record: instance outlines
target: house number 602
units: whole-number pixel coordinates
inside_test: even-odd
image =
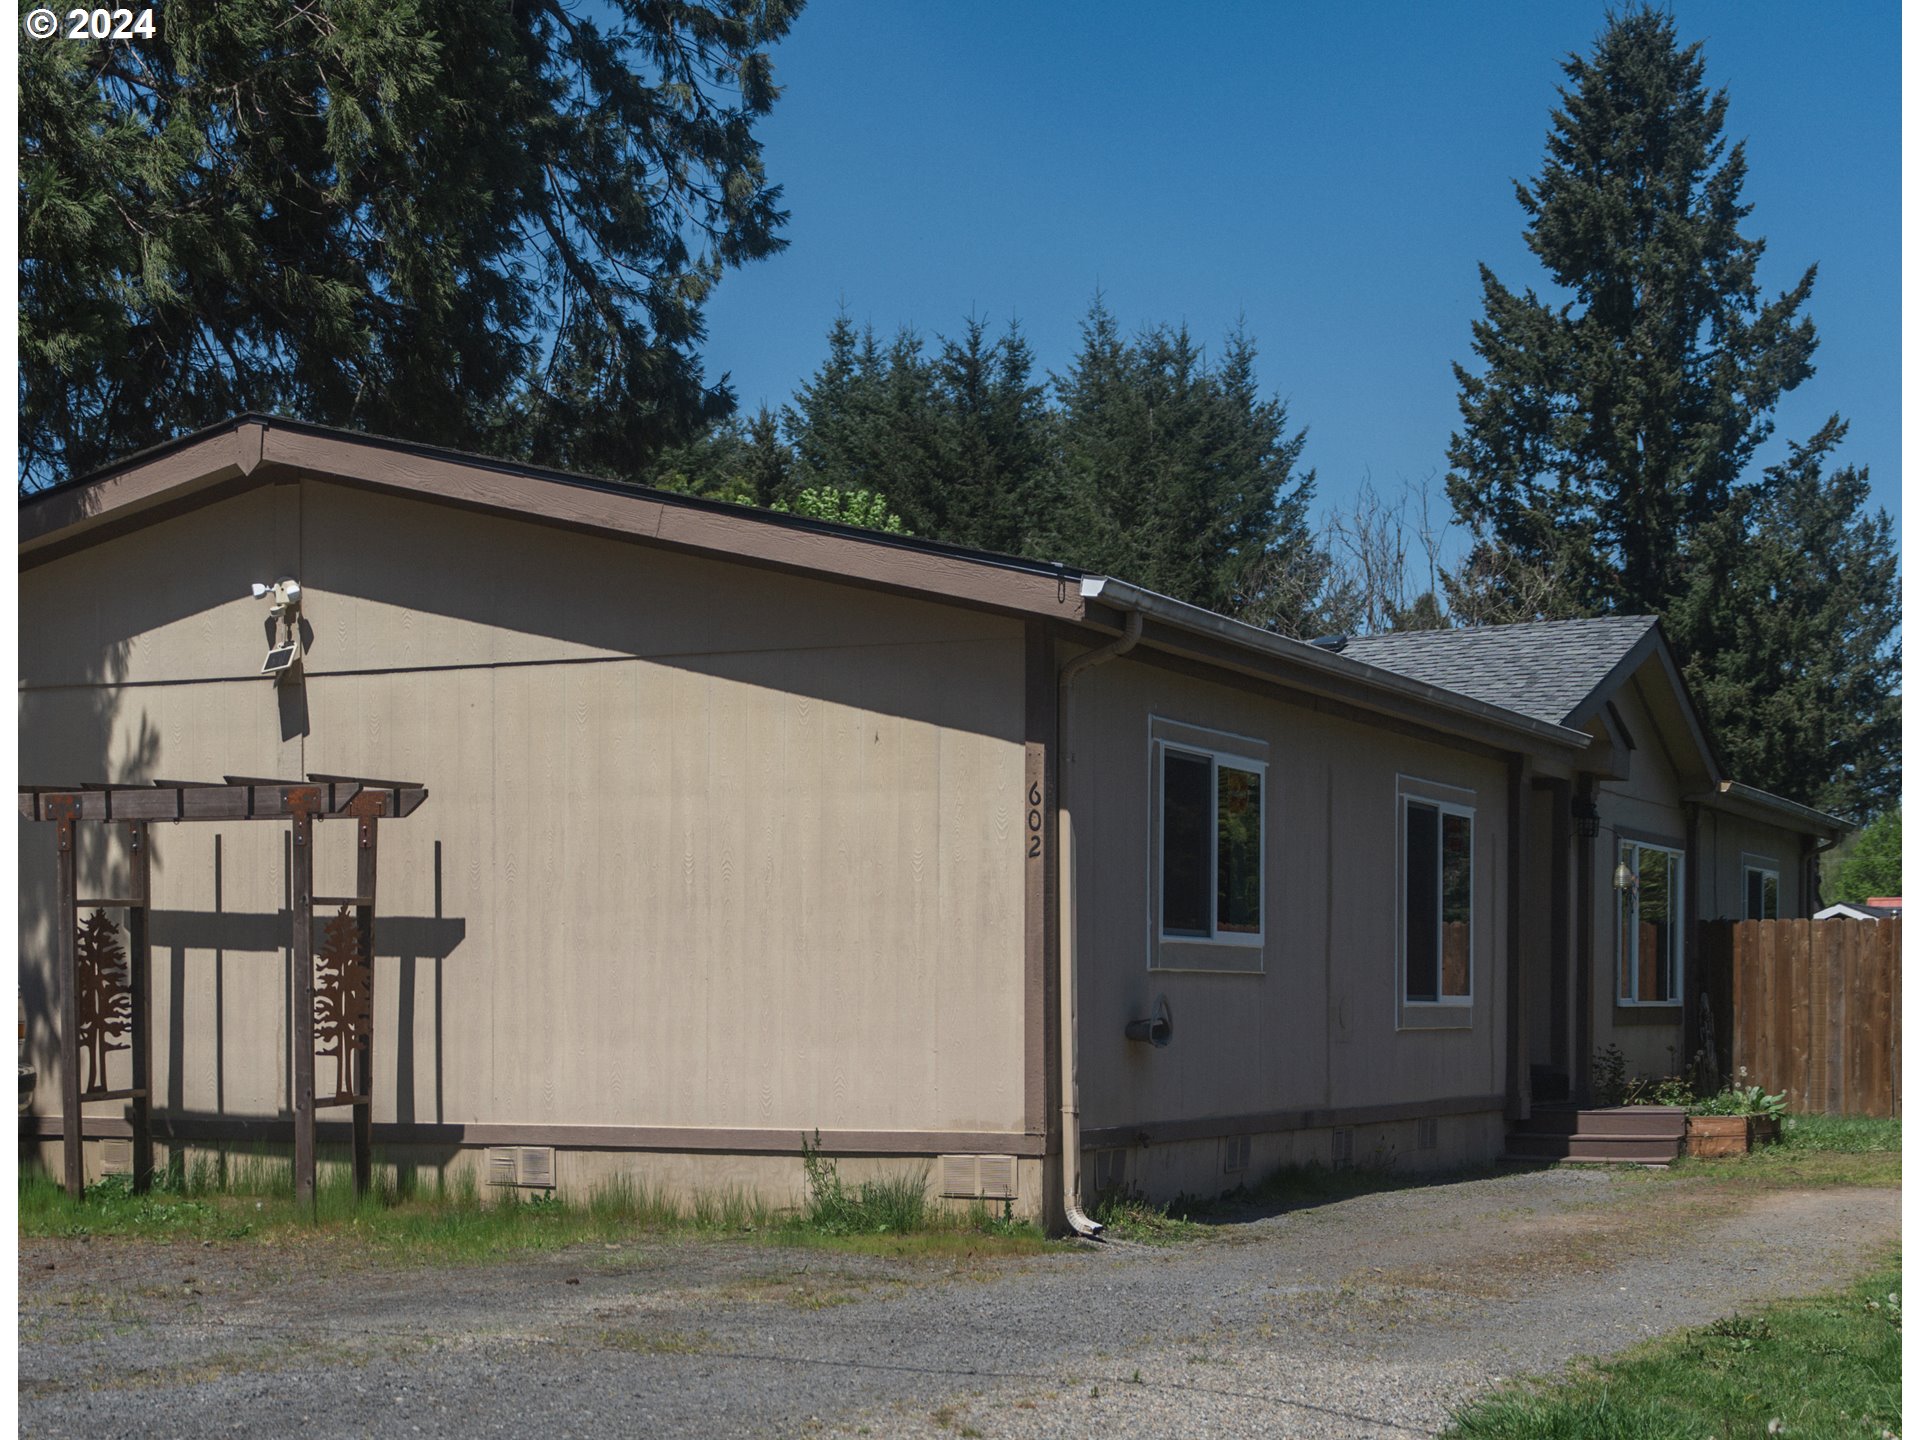
[[[1029,859],[1041,857],[1043,815],[1041,807],[1043,798],[1041,787],[1035,781],[1030,787],[1027,797],[1028,807],[1026,819],[1027,837],[1026,855]]]

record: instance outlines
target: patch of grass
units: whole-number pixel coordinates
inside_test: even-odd
[[[1672,1437],[1764,1436],[1768,1434],[1877,1437],[1900,1429],[1900,1268],[1897,1257],[1848,1290],[1811,1299],[1787,1301],[1660,1339],[1562,1381],[1519,1387],[1458,1411],[1446,1435],[1486,1440],[1662,1440]]]
[[[649,1236],[735,1237],[766,1243],[829,1247],[896,1256],[1028,1254],[1051,1247],[1036,1226],[980,1205],[964,1213],[935,1207],[928,1202],[925,1173],[892,1176],[850,1187],[841,1183],[834,1165],[811,1151],[810,1204],[800,1213],[780,1209],[740,1186],[696,1194],[683,1203],[631,1177],[608,1181],[577,1200],[478,1185],[471,1171],[420,1176],[376,1162],[374,1188],[366,1197],[354,1193],[349,1162],[325,1156],[317,1168],[315,1206],[309,1215],[294,1204],[290,1162],[282,1155],[231,1153],[158,1173],[148,1194],[135,1195],[129,1177],[109,1177],[92,1186],[77,1204],[44,1172],[22,1171],[19,1187],[19,1233],[24,1237],[118,1236],[139,1239],[305,1244],[335,1238],[376,1257],[439,1261],[482,1260],[509,1254]]]
[[[1760,1147],[1744,1155],[1705,1160],[1688,1158],[1675,1165],[1670,1173],[1681,1178],[1710,1178],[1717,1183],[1760,1188],[1855,1186],[1875,1188],[1897,1187],[1901,1184],[1900,1120],[1818,1115],[1790,1115],[1784,1119],[1781,1142]]]
[[[811,1142],[802,1138],[802,1160],[808,1195],[805,1219],[811,1228],[824,1235],[911,1233],[927,1228],[929,1213],[927,1197],[927,1173],[924,1167],[914,1173],[890,1175],[848,1186],[840,1177],[836,1161],[822,1157],[817,1129]]]
[[[1115,1194],[1105,1197],[1095,1206],[1091,1217],[1104,1227],[1108,1238],[1152,1245],[1168,1245],[1197,1238],[1206,1233],[1206,1228],[1190,1219],[1190,1204],[1182,1199],[1162,1207],[1135,1197]]]
[[[704,1331],[692,1335],[668,1328],[644,1330],[629,1328],[615,1328],[601,1331],[597,1339],[602,1348],[643,1355],[689,1355],[702,1353],[711,1347],[711,1337]]]
[[[1786,1151],[1814,1151],[1848,1153],[1899,1153],[1901,1145],[1901,1120],[1851,1116],[1807,1115],[1788,1115],[1783,1121],[1780,1149]]]

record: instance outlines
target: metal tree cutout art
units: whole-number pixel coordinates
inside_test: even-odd
[[[77,936],[75,975],[79,1045],[88,1058],[86,1095],[107,1093],[106,1057],[109,1052],[128,1050],[134,1007],[129,964],[119,940],[119,926],[109,919],[103,910],[96,909],[83,923]]]
[[[359,922],[344,904],[337,915],[327,922],[321,949],[315,960],[315,990],[314,999],[316,1054],[337,1056],[336,1100],[341,1102],[364,1097],[367,1079],[364,1062],[371,1021],[371,967],[361,944]]]

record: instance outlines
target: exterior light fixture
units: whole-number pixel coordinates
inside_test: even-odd
[[[1623,860],[1616,868],[1613,878],[1614,889],[1623,892],[1637,888],[1637,877],[1632,868]]]
[[[276,682],[299,675],[302,650],[297,618],[303,589],[295,579],[284,577],[270,585],[256,582],[250,587],[254,598],[270,598],[269,617],[270,634],[268,654],[259,673],[275,677]],[[275,642],[270,630],[277,625],[283,632],[283,637]]]
[[[1599,814],[1596,806],[1590,798],[1583,796],[1575,796],[1570,804],[1576,834],[1582,839],[1592,839],[1597,837],[1599,829]]]

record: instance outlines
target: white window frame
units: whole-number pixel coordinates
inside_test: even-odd
[[[1638,911],[1638,860],[1632,870],[1637,881],[1634,889],[1636,922],[1629,928],[1623,913],[1624,894],[1616,889],[1614,908],[1617,933],[1616,938],[1615,1005],[1624,1008],[1681,1009],[1686,986],[1687,856],[1683,847],[1623,834],[1618,840],[1615,869],[1626,863],[1626,850],[1649,851],[1672,857],[1676,863],[1669,934],[1672,947],[1673,999],[1645,1000],[1638,996],[1640,965]],[[1629,965],[1626,940],[1631,939],[1630,975],[1633,993],[1631,999],[1621,994],[1619,967]]]
[[[1396,942],[1396,997],[1403,1012],[1440,1012],[1470,1010],[1475,1002],[1479,908],[1477,893],[1478,871],[1476,857],[1479,836],[1476,809],[1472,804],[1442,798],[1433,792],[1441,787],[1429,785],[1413,788],[1402,785],[1397,798],[1395,932]],[[1435,894],[1443,902],[1436,905],[1436,927],[1444,927],[1444,879],[1445,869],[1444,816],[1453,815],[1465,818],[1469,822],[1468,871],[1469,916],[1467,994],[1463,996],[1443,996],[1430,1000],[1408,996],[1406,895],[1410,878],[1407,870],[1408,812],[1415,805],[1437,811],[1441,817],[1441,842],[1436,848]],[[1444,956],[1444,929],[1436,932],[1437,953]]]
[[[1264,974],[1266,948],[1274,931],[1269,914],[1274,892],[1267,875],[1272,859],[1273,812],[1276,805],[1268,759],[1269,747],[1264,741],[1153,715],[1150,719],[1147,970]],[[1260,785],[1259,884],[1260,930],[1256,933],[1218,931],[1218,844],[1208,846],[1208,935],[1167,933],[1164,924],[1165,757],[1169,752],[1210,762],[1208,834],[1218,836],[1221,764],[1256,774]]]
[[[1254,933],[1218,931],[1218,844],[1208,845],[1209,934],[1203,935],[1167,931],[1164,924],[1164,895],[1156,908],[1159,920],[1158,937],[1163,943],[1231,945],[1259,948],[1265,945],[1267,912],[1266,887],[1268,788],[1266,763],[1228,751],[1207,748],[1165,739],[1159,743],[1158,772],[1162,834],[1164,838],[1165,790],[1165,759],[1168,754],[1209,761],[1210,769],[1208,835],[1217,837],[1219,820],[1219,771],[1222,765],[1258,775],[1260,786],[1259,869],[1259,899],[1260,929]],[[1156,872],[1156,885],[1164,885],[1164,853]]]
[[[1746,914],[1750,877],[1755,874],[1772,879],[1774,885],[1775,901],[1775,919],[1779,918],[1781,886],[1781,876],[1778,862],[1769,857],[1753,855],[1742,856],[1742,920],[1762,920],[1770,917]]]

